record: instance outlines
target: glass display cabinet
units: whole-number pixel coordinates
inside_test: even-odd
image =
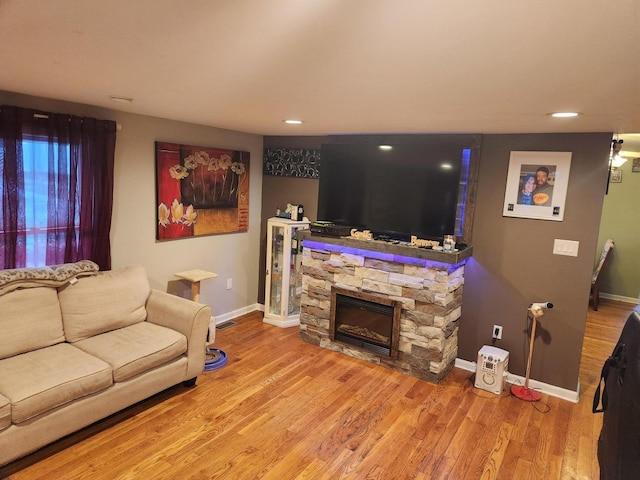
[[[265,305],[264,322],[280,327],[287,327],[299,325],[300,311],[300,301],[302,286],[302,274],[301,269],[302,257],[301,253],[302,249],[301,244],[295,236],[298,230],[309,228],[309,221],[294,221],[284,218],[275,217],[268,220],[267,227],[266,273],[265,290]]]

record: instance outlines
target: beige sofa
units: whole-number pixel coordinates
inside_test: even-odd
[[[4,465],[49,443],[181,382],[192,386],[204,367],[205,346],[211,312],[209,307],[150,288],[144,268],[139,266],[106,272],[97,272],[97,266],[91,262],[84,262],[40,269],[0,270],[0,465]]]

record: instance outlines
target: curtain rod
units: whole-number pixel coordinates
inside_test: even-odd
[[[48,119],[50,115],[38,113],[34,113],[33,117],[36,119]],[[118,121],[116,124],[116,129],[117,131],[121,131],[122,130],[122,126]]]
[[[34,113],[33,118],[38,119],[48,119],[49,117],[49,115],[40,113]],[[118,122],[116,122],[116,129],[117,131],[121,131],[122,129],[122,124]],[[1,107],[0,110],[1,111],[2,111]]]

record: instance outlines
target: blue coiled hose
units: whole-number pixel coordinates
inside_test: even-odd
[[[228,357],[226,353],[222,350],[215,348],[206,347],[205,356],[205,362],[204,371],[209,371],[218,369],[226,365],[228,361]]]

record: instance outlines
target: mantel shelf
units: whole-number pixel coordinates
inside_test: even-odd
[[[427,260],[455,265],[472,256],[473,251],[473,247],[468,247],[462,250],[456,252],[450,253],[400,244],[396,244],[389,242],[374,240],[365,240],[349,237],[334,237],[318,235],[306,230],[297,232],[298,238],[304,242],[315,242],[345,247],[379,252],[388,254]]]

